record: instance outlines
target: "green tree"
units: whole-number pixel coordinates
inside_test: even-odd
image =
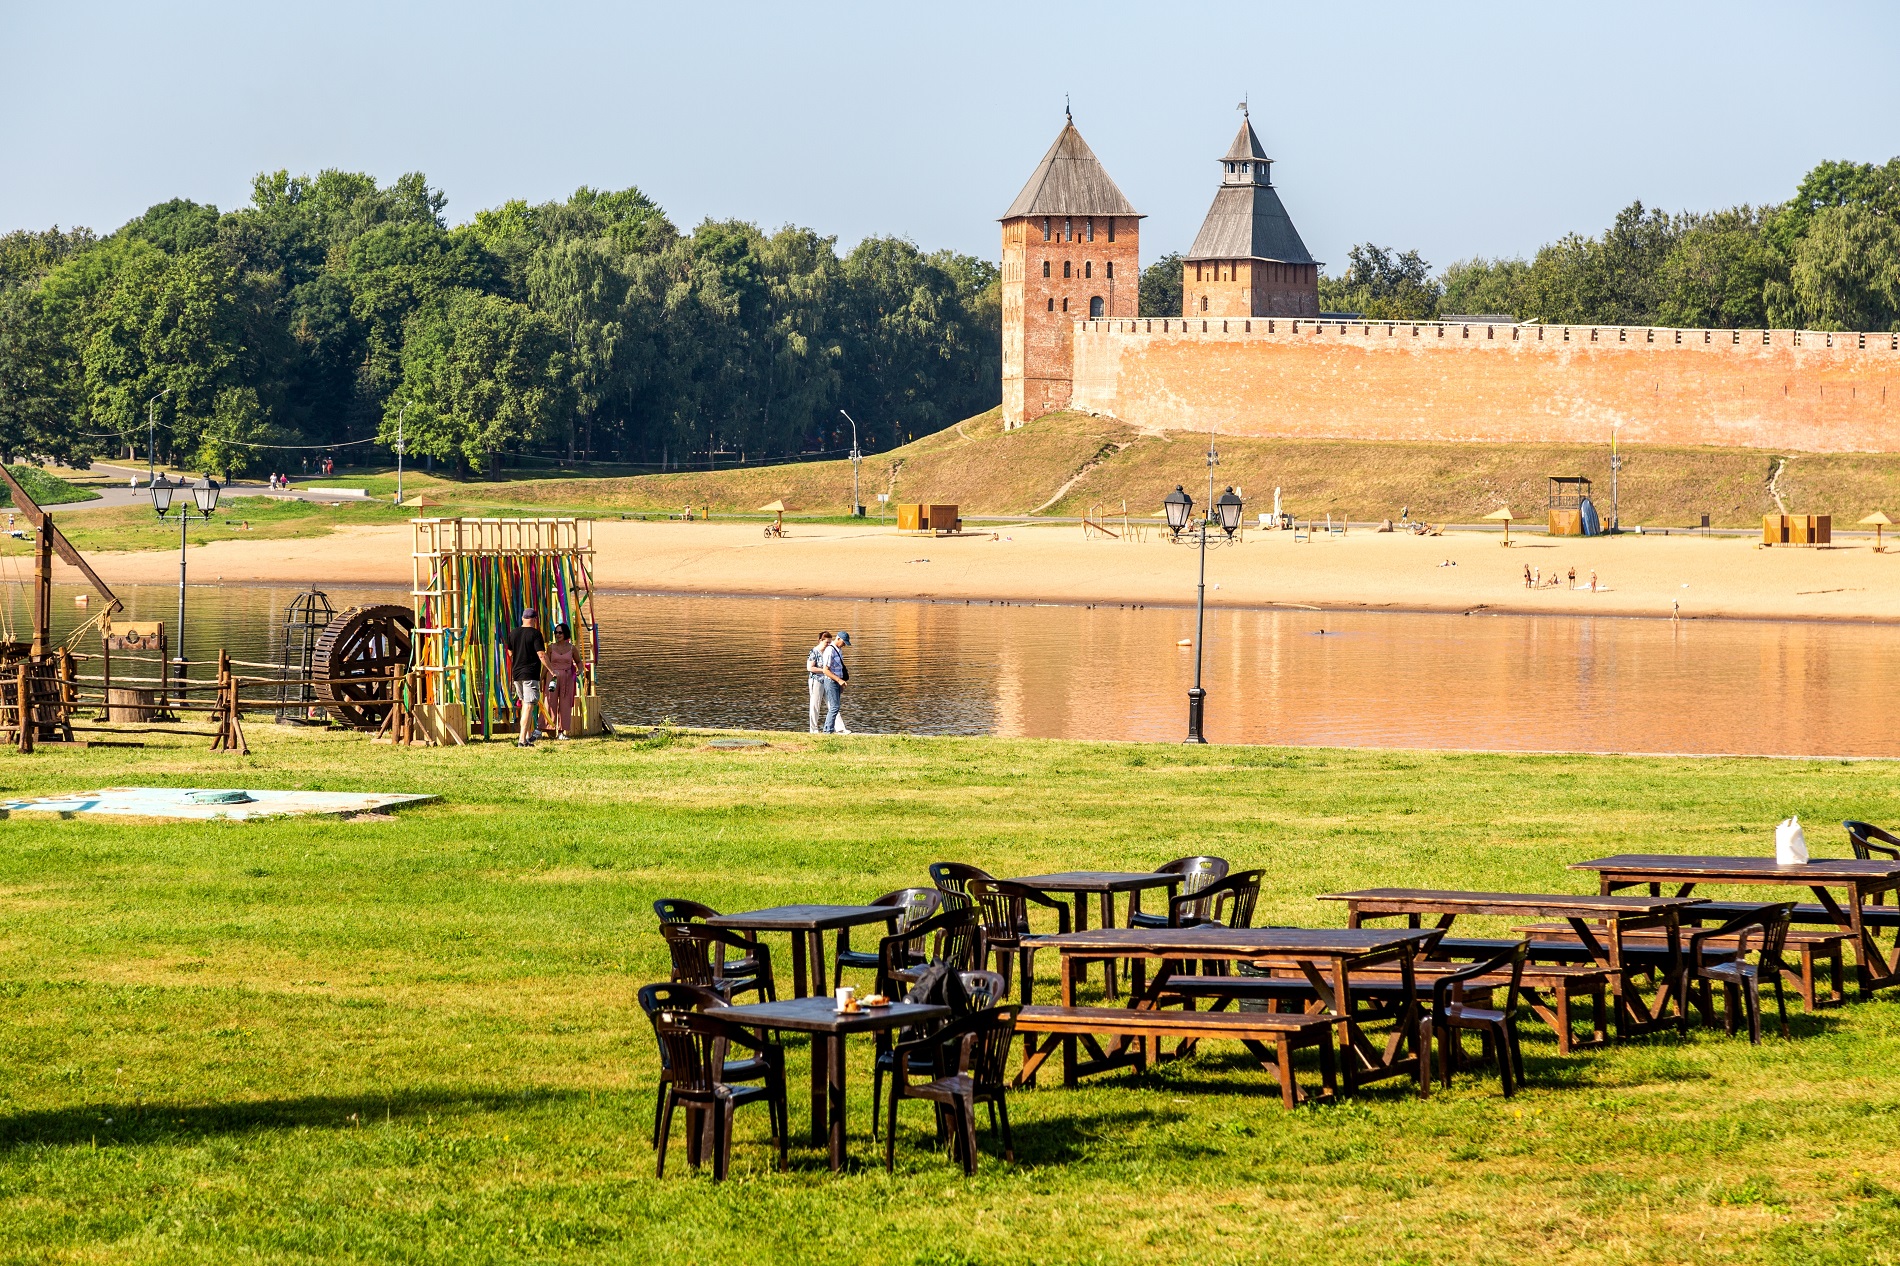
[[[199,429],[194,455],[195,464],[224,478],[236,473],[265,468],[269,463],[270,451],[257,446],[279,443],[285,438],[267,419],[256,391],[248,386],[220,388],[215,395],[211,415]]]
[[[1685,217],[1686,228],[1664,258],[1656,280],[1656,322],[1665,325],[1704,328],[1761,328],[1768,323],[1766,303],[1769,283],[1783,269],[1779,254],[1763,235],[1761,212],[1745,206],[1707,215]]]
[[[1868,205],[1828,206],[1813,214],[1807,231],[1796,247],[1790,275],[1792,289],[1804,326],[1822,330],[1900,330],[1900,228],[1891,217]]]
[[[71,423],[76,407],[77,366],[66,345],[44,313],[36,289],[22,288],[0,293],[0,460],[10,462],[23,455],[52,458],[83,468],[98,450],[98,442]]]
[[[1375,320],[1429,320],[1438,310],[1440,290],[1427,262],[1414,250],[1400,252],[1365,242],[1349,249],[1347,268],[1339,279],[1322,278],[1320,290],[1321,308],[1327,311],[1353,311]]]
[[[1439,305],[1441,313],[1472,315],[1493,314],[1519,316],[1524,306],[1522,291],[1529,266],[1524,260],[1516,258],[1489,259],[1476,257],[1448,265],[1439,279],[1441,294]]]
[[[1139,289],[1139,303],[1140,315],[1148,317],[1178,317],[1182,315],[1184,256],[1179,252],[1173,252],[1159,258],[1141,271]]]

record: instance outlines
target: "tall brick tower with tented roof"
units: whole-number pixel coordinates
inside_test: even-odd
[[[1064,127],[1002,219],[1002,414],[1006,430],[1069,404],[1072,380],[1074,324],[1081,319],[1136,316],[1139,304],[1138,214],[1115,184],[1066,114]]]
[[[1243,125],[1221,160],[1222,181],[1202,227],[1184,261],[1183,317],[1319,316],[1317,281],[1320,264],[1310,255],[1271,182],[1271,163],[1243,107]]]

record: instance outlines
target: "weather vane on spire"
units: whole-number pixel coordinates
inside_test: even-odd
[[[1250,117],[1249,112],[1248,98],[1243,95],[1243,100],[1235,107],[1242,112],[1244,118]]]
[[[1065,119],[1072,124],[1072,113],[1070,101],[1070,94],[1065,92]]]

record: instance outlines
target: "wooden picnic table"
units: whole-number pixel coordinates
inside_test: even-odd
[[[901,907],[795,904],[709,917],[704,920],[710,926],[739,931],[791,933],[792,938],[793,998],[827,995],[823,932],[877,922],[891,923],[903,913]]]
[[[1391,1076],[1415,1076],[1421,1098],[1430,1092],[1430,1071],[1413,977],[1414,958],[1443,934],[1433,930],[1367,929],[1239,928],[1204,925],[1183,928],[1107,928],[1035,937],[1036,944],[1060,953],[1062,1006],[1075,1007],[1076,964],[1107,955],[1135,961],[1128,1007],[1153,1010],[1180,962],[1192,960],[1240,961],[1300,971],[1335,1021],[1345,1092]],[[1126,1040],[1118,1039],[1106,1051],[1089,1035],[1053,1036],[1026,1061],[1020,1078],[1030,1078],[1058,1042],[1062,1045],[1065,1084],[1082,1075],[1143,1063]],[[1383,1003],[1356,998],[1350,986],[1353,972],[1388,964],[1397,968],[1406,987],[1395,1001]],[[1392,1021],[1395,1027],[1381,1048],[1365,1032],[1366,1023]],[[1152,982],[1143,982],[1145,960],[1160,960]],[[1091,1061],[1078,1063],[1077,1041],[1087,1046]]]
[[[751,1003],[712,1010],[707,1014],[749,1028],[807,1033],[811,1039],[811,1128],[813,1144],[828,1141],[830,1169],[837,1171],[844,1165],[846,1140],[846,1078],[845,1039],[849,1034],[894,1029],[950,1018],[950,1009],[944,1006],[895,1002],[885,1007],[840,1014],[830,997],[810,997],[772,1002]]]
[[[1072,931],[1079,932],[1089,929],[1088,898],[1092,893],[1098,896],[1101,928],[1116,927],[1114,898],[1116,893],[1128,893],[1125,923],[1130,923],[1141,910],[1141,893],[1149,889],[1167,887],[1171,898],[1183,878],[1177,873],[1078,870],[1017,877],[1006,880],[1048,893],[1057,892],[1074,894],[1074,918]],[[1114,958],[1103,959],[1105,995],[1111,999],[1118,996]],[[1079,968],[1086,975],[1085,961]]]
[[[1422,915],[1437,915],[1436,929],[1447,930],[1461,914],[1565,919],[1595,962],[1609,974],[1617,1037],[1651,1034],[1669,1027],[1686,1031],[1687,966],[1681,951],[1680,926],[1682,908],[1701,903],[1699,897],[1647,897],[1577,894],[1538,894],[1395,888],[1378,888],[1319,896],[1319,900],[1346,902],[1350,927],[1361,927],[1363,919],[1406,916],[1409,927],[1419,927]],[[1666,962],[1652,1003],[1645,1003],[1637,978],[1649,969],[1626,956],[1625,935],[1647,928],[1658,928],[1663,932]],[[1556,1027],[1558,1018],[1538,1001],[1532,1004],[1542,1018]]]
[[[1900,890],[1900,859],[1816,859],[1804,864],[1782,865],[1770,857],[1634,854],[1608,857],[1573,864],[1570,869],[1596,871],[1604,894],[1645,884],[1653,896],[1666,884],[1678,884],[1677,896],[1687,896],[1701,883],[1808,887],[1837,926],[1847,929],[1855,948],[1857,982],[1862,996],[1900,982],[1900,949],[1891,960],[1878,944],[1862,913],[1870,898]],[[1844,889],[1847,900],[1843,906],[1829,890]]]

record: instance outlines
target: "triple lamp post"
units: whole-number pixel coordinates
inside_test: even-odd
[[[217,504],[222,486],[207,476],[190,485],[182,479],[175,483],[160,475],[151,480],[150,489],[154,509],[161,519],[168,515],[175,492],[190,487],[198,509],[205,520],[209,519]],[[180,562],[175,652],[174,657],[181,686],[188,667],[185,651],[186,555],[186,527],[191,507],[181,504],[177,515],[180,526]]]
[[[1241,525],[1244,503],[1230,485],[1216,502],[1205,509],[1201,521],[1193,527],[1198,528],[1200,561],[1197,594],[1197,622],[1194,642],[1195,660],[1194,684],[1189,693],[1189,713],[1187,743],[1207,743],[1203,733],[1204,704],[1206,693],[1202,686],[1202,647],[1204,624],[1205,570],[1206,551],[1210,530],[1217,525],[1230,542]],[[1193,502],[1182,486],[1179,486],[1163,500],[1168,528],[1176,541],[1189,528]]]

